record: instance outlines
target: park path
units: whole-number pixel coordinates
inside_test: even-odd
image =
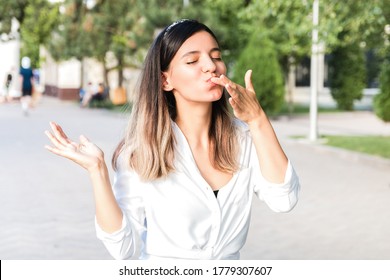
[[[126,114],[99,109],[82,109],[76,103],[49,97],[44,97],[28,117],[23,116],[18,103],[0,104],[0,259],[111,259],[102,244],[96,238],[94,226],[94,209],[92,192],[87,173],[72,163],[51,154],[42,147],[49,142],[44,134],[50,120],[60,123],[73,139],[83,133],[104,150],[108,161],[126,126]],[[289,213],[281,214],[273,213],[261,202],[255,201],[253,206],[252,223],[247,242],[241,254],[242,259],[390,259],[390,161],[289,138],[292,135],[307,135],[309,127],[308,115],[289,118],[281,118],[272,122],[284,148],[300,177],[302,188],[299,204]],[[353,112],[353,113],[321,114],[319,120],[320,133],[349,134],[379,134],[390,135],[390,127],[379,120],[370,112]]]

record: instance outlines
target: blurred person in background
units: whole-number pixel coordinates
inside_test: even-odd
[[[92,84],[90,81],[88,84],[87,90],[84,93],[82,97],[81,105],[82,107],[86,107],[89,106],[90,103],[95,100],[98,101],[103,101],[105,98],[105,88],[103,83],[99,83],[97,86]]]
[[[14,67],[12,67],[10,71],[6,74],[4,84],[3,91],[1,94],[0,99],[1,97],[0,102],[7,102],[12,100],[12,98],[10,94],[14,77]]]
[[[27,116],[32,105],[32,96],[34,84],[34,76],[33,71],[31,67],[31,61],[29,57],[23,57],[21,63],[20,73],[21,83],[21,88],[22,94],[20,102],[21,102],[22,110],[25,116]]]

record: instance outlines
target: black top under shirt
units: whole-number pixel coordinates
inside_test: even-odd
[[[213,191],[215,195],[215,197],[217,197],[218,193],[219,190],[215,190]]]

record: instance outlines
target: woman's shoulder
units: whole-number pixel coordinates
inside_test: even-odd
[[[124,180],[129,181],[130,179],[133,183],[136,182],[140,181],[139,175],[137,173],[131,166],[130,163],[130,156],[131,156],[128,150],[124,149],[122,149],[118,155],[114,168],[115,170],[115,178],[118,179],[123,178],[127,178]]]
[[[115,166],[116,172],[122,173],[123,172],[131,172],[133,171],[130,166],[130,160],[131,154],[129,151],[129,149],[122,146],[121,150],[118,153],[117,158],[115,162]]]

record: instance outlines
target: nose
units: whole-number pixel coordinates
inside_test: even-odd
[[[210,73],[214,73],[215,72],[217,67],[216,66],[215,62],[211,57],[207,56],[208,57],[205,57],[202,67],[202,71],[205,73],[210,72]]]

